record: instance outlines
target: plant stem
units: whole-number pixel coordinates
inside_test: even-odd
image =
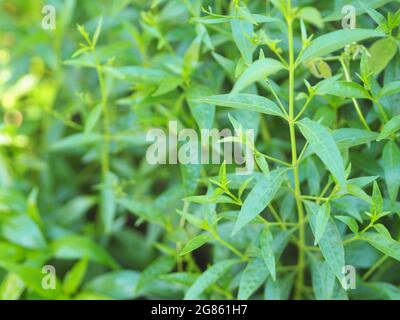
[[[384,121],[384,124],[388,122],[389,120],[389,119],[383,106],[378,100],[374,100],[374,101],[378,108],[379,112],[381,115]]]
[[[362,278],[364,282],[365,281],[368,280],[370,276],[374,273],[376,269],[380,267],[389,257],[390,256],[385,255],[379,259],[364,275]]]
[[[304,213],[301,198],[301,192],[299,178],[297,151],[294,115],[294,75],[295,71],[293,33],[293,18],[292,14],[291,1],[287,0],[287,17],[288,33],[289,55],[289,125],[291,145],[292,155],[292,163],[294,179],[294,189],[298,214],[299,234],[299,249],[297,267],[297,276],[295,294],[295,299],[301,299],[304,282],[304,275],[305,253],[304,254],[305,240]]]
[[[357,100],[355,98],[351,98],[353,103],[360,120],[364,126],[368,131],[372,131],[371,130],[365,119],[363,115],[360,107]],[[343,59],[344,58],[340,58],[339,60],[341,64],[345,75],[346,81],[352,81],[349,72]]]
[[[240,252],[240,251],[233,246],[229,243],[225,241],[219,236],[217,232],[211,232],[210,230],[210,232],[216,241],[218,241],[220,244],[224,246],[230,250],[243,260],[248,260],[248,257]]]
[[[95,57],[96,65],[96,69],[100,86],[101,98],[102,117],[103,123],[103,135],[102,158],[101,163],[103,180],[109,172],[109,147],[110,127],[109,114],[107,104],[108,104],[107,97],[107,91],[105,79],[102,68],[94,51],[93,53]]]

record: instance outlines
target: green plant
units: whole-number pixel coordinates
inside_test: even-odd
[[[0,128],[0,297],[4,299],[132,299],[136,298],[217,299],[399,299],[400,228],[399,223],[400,150],[399,145],[400,115],[399,1],[299,1],[289,0],[249,1],[155,0],[148,3],[141,1],[102,1],[96,8],[88,2],[54,1],[58,14],[56,31],[42,30],[39,23],[34,37],[26,31],[39,20],[42,1],[2,1],[4,12],[0,26],[7,36],[0,44],[0,98],[4,120]],[[221,142],[233,141],[250,149],[256,165],[255,171],[244,175],[235,174],[236,165],[224,161],[219,164],[189,163],[150,165],[147,156],[149,145],[145,135],[153,128],[169,129],[170,121],[177,121],[177,129],[236,129],[234,137],[225,137]],[[358,29],[341,29],[342,6],[351,4],[355,8]],[[55,289],[48,289],[42,279],[50,280],[44,265],[54,266],[56,272]],[[255,132],[253,139],[243,134],[245,129]]]

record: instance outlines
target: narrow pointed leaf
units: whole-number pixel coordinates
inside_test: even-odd
[[[185,295],[185,300],[191,300],[198,299],[200,294],[202,293],[213,284],[229,270],[233,265],[237,263],[237,260],[225,260],[218,262],[209,268],[202,274],[199,277],[194,283],[188,290]]]
[[[277,116],[284,117],[283,113],[276,104],[272,101],[266,98],[259,96],[251,94],[241,94],[237,93],[235,94],[228,94],[211,96],[197,99],[199,101],[204,103],[244,110],[251,111]]]
[[[274,198],[279,189],[280,188],[285,176],[286,170],[282,169],[278,169],[273,171],[272,171],[266,176],[260,179],[254,187],[250,192],[245,201],[239,213],[238,218],[234,227],[232,234],[235,234],[246,225],[261,213],[268,205]]]
[[[268,228],[266,231],[261,234],[260,240],[261,254],[266,265],[274,281],[276,280],[275,256],[274,254],[273,247],[273,238],[272,234]]]
[[[307,140],[313,150],[325,165],[342,188],[345,188],[345,170],[342,157],[338,148],[332,136],[326,128],[320,124],[307,118],[297,123],[303,135]]]
[[[386,36],[381,32],[373,30],[363,29],[347,29],[345,30],[338,30],[321,36],[312,41],[310,45],[304,52],[301,58],[301,62],[307,61],[317,57],[322,57],[343,48],[347,45],[356,42],[364,40],[369,38],[380,37]]]
[[[184,255],[202,246],[210,240],[212,239],[210,235],[206,234],[201,234],[191,239],[184,247],[180,253],[180,255]]]
[[[259,81],[266,80],[268,76],[272,75],[285,68],[285,66],[279,61],[274,59],[266,58],[267,59],[257,60],[246,69],[236,82],[232,91],[232,93],[236,93],[240,92],[252,84]]]

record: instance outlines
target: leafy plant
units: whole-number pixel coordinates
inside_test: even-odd
[[[400,151],[399,146],[400,118],[400,14],[399,1],[316,1],[274,0],[268,1],[208,0],[99,1],[97,6],[85,1],[50,1],[57,11],[56,30],[45,30],[41,25],[43,1],[0,1],[2,38],[0,42],[0,101],[3,120],[0,129],[0,299],[166,299],[399,299],[400,223]],[[220,139],[249,147],[257,168],[244,176],[236,174],[236,165],[227,162],[213,163],[150,164],[146,156],[149,146],[146,135],[153,127],[168,131],[170,121],[177,122],[177,129],[235,129],[235,136]],[[351,4],[355,9],[357,29],[341,29],[342,6]],[[241,134],[248,129],[255,130],[253,140]],[[355,269],[354,279],[347,273],[348,267]],[[48,281],[54,268],[54,284]]]

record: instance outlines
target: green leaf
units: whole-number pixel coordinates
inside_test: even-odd
[[[392,239],[390,239],[378,233],[369,232],[365,232],[362,236],[362,239],[366,241],[378,250],[391,257],[399,261],[400,261],[400,243]]]
[[[259,81],[266,80],[268,76],[272,75],[285,68],[285,67],[280,61],[269,58],[258,60],[249,66],[237,80],[232,90],[232,93],[237,93],[242,91],[249,86],[254,83]]]
[[[25,254],[25,250],[21,247],[6,241],[0,241],[0,260],[5,261],[15,262],[20,261],[24,258]]]
[[[208,288],[213,284],[227,272],[232,266],[238,262],[237,260],[223,260],[216,263],[199,276],[199,277],[194,283],[188,290],[185,295],[184,300],[193,300],[198,299],[200,294],[201,294]]]
[[[182,162],[179,166],[180,168],[183,181],[183,186],[185,191],[185,195],[189,196],[195,193],[201,178],[201,169],[202,167],[199,160],[199,162],[198,163],[192,164],[182,164]]]
[[[378,137],[378,133],[361,129],[351,128],[343,128],[332,131],[332,135],[339,149],[345,149],[354,147],[360,145],[369,143],[373,141]]]
[[[328,94],[345,98],[355,98],[368,99],[369,97],[368,91],[358,84],[354,82],[344,81],[336,81],[329,83],[321,84],[318,88],[317,93],[320,95],[324,95]]]
[[[363,190],[359,186],[351,184],[348,184],[347,187],[348,193],[355,196],[356,197],[363,200],[369,204],[373,203],[372,202],[371,197]]]
[[[321,14],[316,8],[312,7],[302,7],[297,14],[298,17],[320,29],[323,28],[324,24]]]
[[[282,184],[287,170],[283,169],[279,169],[272,171],[266,176],[260,179],[253,188],[248,195],[242,206],[232,233],[233,236],[241,229],[261,213],[268,205],[274,198],[276,194],[280,188]]]
[[[174,267],[176,262],[174,257],[168,256],[161,256],[155,260],[141,273],[137,283],[136,290],[135,292],[139,292],[149,284],[155,280],[162,275],[169,273]]]
[[[378,135],[377,141],[380,141],[387,138],[391,135],[395,133],[399,130],[400,130],[400,115],[394,117],[385,124],[383,129],[379,136]]]
[[[42,269],[39,267],[34,267],[29,265],[12,263],[10,262],[0,261],[0,267],[6,270],[15,274],[21,280],[22,280],[26,287],[33,291],[43,298],[50,300],[62,299],[66,299],[65,294],[64,296],[60,289],[60,284],[57,278],[55,280],[55,288],[50,290],[44,288],[42,284],[46,273],[42,273]]]
[[[255,258],[248,263],[242,274],[239,286],[238,297],[239,300],[246,300],[264,283],[267,278],[269,273],[267,268],[266,270],[265,265],[263,260],[259,258]]]
[[[381,39],[375,42],[369,49],[370,56],[368,59],[369,67],[371,71],[374,75],[378,75],[381,71],[385,69],[388,64],[392,59],[398,50],[398,46],[395,39],[391,37]]]
[[[186,244],[182,250],[181,249],[180,255],[184,255],[202,246],[206,243],[212,239],[212,238],[210,235],[206,234],[202,234],[193,238]]]
[[[197,123],[199,129],[212,129],[215,115],[215,105],[201,102],[196,99],[212,94],[212,90],[209,88],[197,85],[187,89],[186,96],[190,110]]]
[[[280,277],[278,277],[275,282],[270,276],[267,280],[264,293],[264,300],[289,300],[291,291],[295,277],[295,273],[289,273],[285,275]]]
[[[388,3],[395,1],[399,1],[397,0],[362,0],[358,1],[348,0],[340,0],[342,1],[337,1],[335,7],[335,11],[327,17],[325,17],[324,21],[330,21],[341,20],[343,17],[342,9],[344,4],[350,4],[354,7],[356,15],[360,15],[365,13],[366,11],[366,7],[374,9],[381,7]],[[360,1],[365,5],[363,6]]]
[[[105,234],[109,234],[112,230],[113,225],[116,212],[116,204],[114,192],[114,176],[108,171],[101,187],[100,211],[101,219],[103,226]]]
[[[320,182],[321,178],[317,167],[314,160],[313,161],[313,157],[309,157],[307,160],[307,166],[306,170],[307,176],[307,183],[311,193],[315,195],[319,194],[320,190]]]
[[[2,281],[0,285],[0,300],[18,300],[22,294],[25,289],[25,285],[24,282],[14,273],[10,272],[5,276],[4,276]]]
[[[374,181],[373,188],[372,201],[371,208],[371,212],[373,215],[377,215],[383,212],[383,200],[381,192],[379,187],[376,181]]]
[[[64,278],[63,283],[63,290],[66,294],[71,295],[76,293],[78,289],[81,284],[86,272],[88,264],[88,259],[84,258],[76,263],[72,268],[70,271],[68,271]]]
[[[342,271],[345,264],[344,248],[340,234],[334,222],[330,219],[329,219],[324,232],[319,242],[319,246],[322,254],[327,262],[332,271],[335,275],[340,282],[343,276]],[[310,216],[310,222],[311,228],[314,234],[316,229],[316,215],[318,214],[319,206],[314,203],[309,201],[305,201],[307,211]]]
[[[253,54],[255,47],[251,40],[253,36],[253,24],[250,22],[243,19],[234,18],[230,21],[233,38],[243,58],[247,64],[251,64],[253,60]]]
[[[313,59],[313,58],[322,57],[343,48],[347,45],[356,42],[364,40],[370,38],[379,37],[383,37],[386,35],[384,33],[372,30],[364,29],[348,29],[344,30],[337,30],[321,36],[312,41],[311,43],[304,52],[300,60],[302,62]]]
[[[238,93],[234,94],[230,94],[218,95],[197,99],[197,101],[201,102],[220,106],[227,107],[249,111],[253,111],[266,114],[282,117],[284,117],[283,113],[276,104],[272,101],[266,98],[259,96],[251,94],[241,94]]]
[[[99,134],[93,133],[80,133],[71,135],[57,142],[50,146],[50,150],[54,152],[62,152],[66,151],[75,150],[82,147],[87,147],[101,141],[103,137]]]
[[[147,68],[138,66],[126,66],[122,67],[114,68],[116,71],[124,76],[126,80],[131,81],[137,84],[151,84],[160,85],[165,78],[170,74],[162,70],[158,69]]]
[[[327,129],[320,124],[307,118],[306,118],[298,122],[300,130],[309,143],[312,149],[325,165],[339,184],[342,190],[346,190],[345,182],[346,180],[344,164],[339,150],[332,136]]]
[[[383,152],[383,164],[384,174],[385,180],[389,195],[390,200],[391,200],[393,204],[396,200],[399,192],[400,182],[400,149],[394,141],[389,141],[385,146]]]
[[[330,218],[330,206],[328,201],[321,206],[320,207],[316,216],[315,229],[315,236],[314,245],[318,244],[326,229],[328,222]]]
[[[398,93],[400,93],[400,81],[395,81],[387,84],[380,90],[378,96],[380,97],[384,97],[394,95]]]
[[[85,133],[92,132],[94,127],[95,127],[100,118],[102,108],[101,104],[99,104],[93,108],[90,112],[86,120],[85,127]]]
[[[46,241],[40,229],[37,225],[32,218],[26,215],[16,215],[14,216],[6,217],[4,221],[0,226],[1,233],[4,238],[11,242],[19,245],[29,249],[42,249],[46,247]]]
[[[83,236],[76,235],[70,234],[61,237],[53,241],[50,246],[54,257],[61,259],[81,259],[87,257],[91,261],[99,263],[112,268],[116,268],[119,266],[112,257],[100,246],[88,238]]]
[[[378,25],[381,24],[385,23],[385,17],[375,10],[368,5],[365,5],[362,1],[358,0],[358,3],[368,14]]]
[[[312,285],[314,293],[316,300],[331,300],[334,288],[335,282],[335,276],[331,269],[326,261],[322,262],[315,259],[317,258],[311,258],[311,273]]]
[[[261,233],[260,240],[261,254],[270,274],[275,282],[276,279],[275,256],[275,254],[274,256],[273,244],[273,236],[270,230],[268,228]]]
[[[347,225],[354,234],[358,233],[359,229],[358,225],[355,219],[351,217],[347,216],[335,216],[335,218],[341,221]]]
[[[258,166],[264,174],[264,175],[268,175],[270,171],[268,163],[264,156],[260,155],[256,155],[255,159]]]
[[[382,224],[378,223],[379,224],[374,224],[374,229],[380,234],[385,237],[389,239],[392,239],[391,235],[388,229]]]
[[[83,287],[85,291],[92,292],[106,296],[117,300],[130,299],[136,298],[135,289],[140,276],[138,272],[134,271],[123,270],[119,271],[115,271],[103,274],[95,278]]]

